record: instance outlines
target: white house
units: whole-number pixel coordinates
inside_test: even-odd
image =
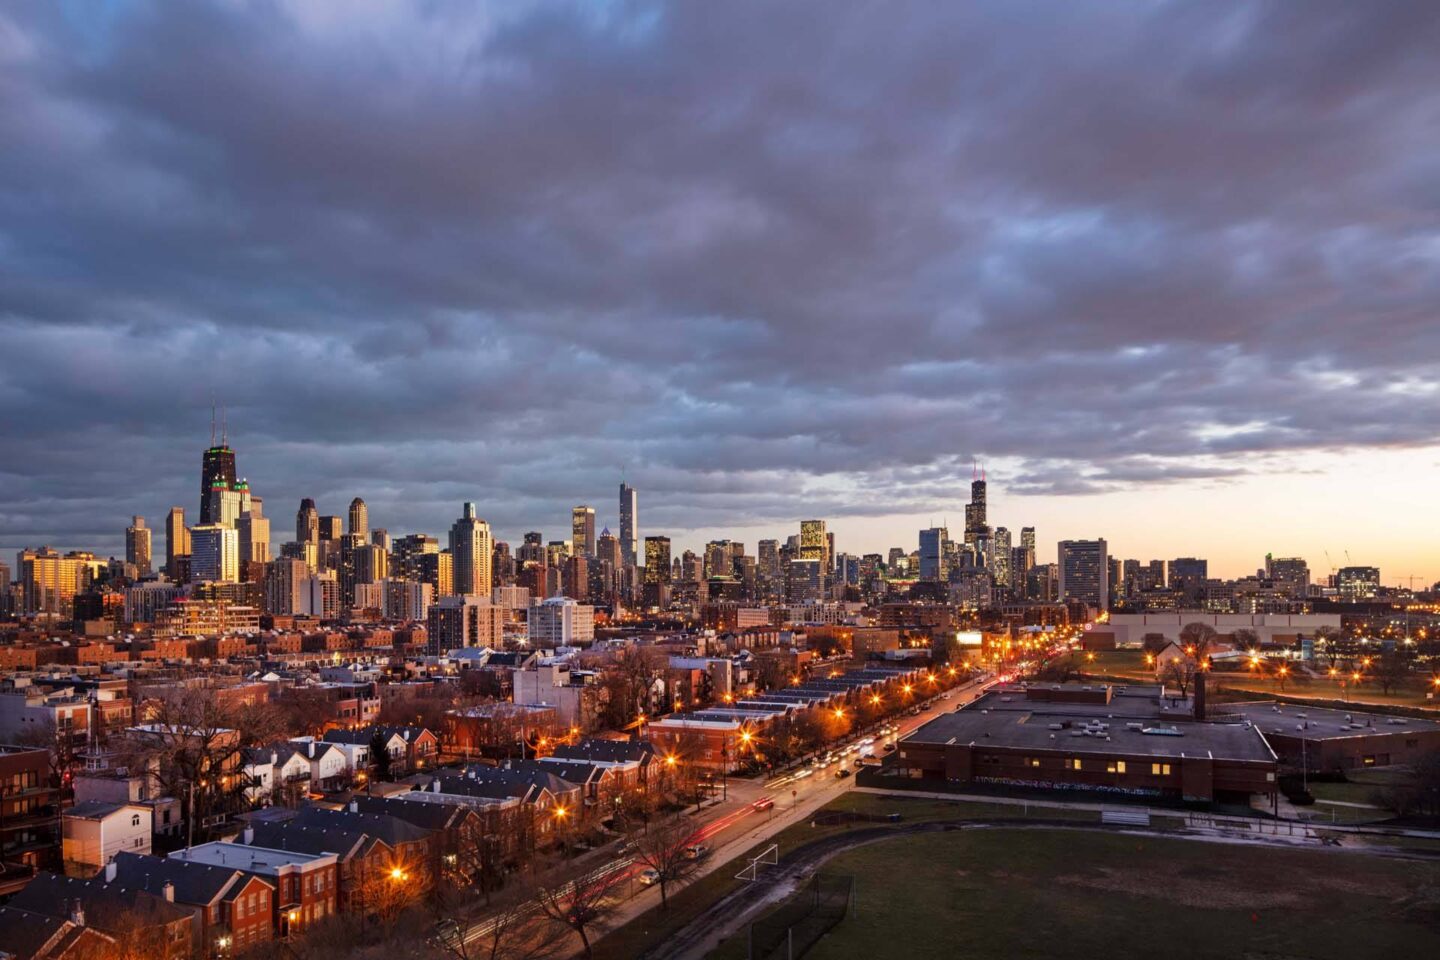
[[[311,790],[327,789],[340,786],[349,779],[351,772],[347,755],[334,744],[309,740],[292,743],[304,756],[309,766]]]
[[[77,804],[65,811],[62,817],[62,848],[67,874],[89,877],[95,875],[120,851],[150,854],[153,829],[153,815],[150,806],[138,803],[107,803],[100,800]]]
[[[242,775],[247,779],[248,784],[244,793],[247,801],[253,805],[271,800],[275,785],[275,766],[278,759],[278,752],[268,748],[254,748],[243,751]]]

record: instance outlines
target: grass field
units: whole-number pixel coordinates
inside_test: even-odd
[[[599,960],[630,960],[664,940],[672,932],[684,926],[707,906],[740,884],[734,877],[749,856],[757,855],[770,842],[777,843],[781,855],[803,844],[822,837],[877,825],[867,822],[811,827],[808,820],[781,831],[770,841],[755,847],[692,884],[671,893],[669,910],[653,909],[604,937],[595,946],[595,957]],[[903,823],[1000,818],[1025,818],[1024,808],[1010,805],[886,796],[853,792],[843,794],[822,809],[829,812],[841,811],[880,815],[900,813]],[[1037,809],[1030,810],[1029,818],[1071,819],[1083,822],[1098,822],[1098,814],[1092,811]]]
[[[851,851],[831,860],[825,871],[856,876],[856,910],[806,955],[809,960],[876,960],[888,957],[926,958],[977,957],[1041,958],[1104,957],[1108,960],[1150,960],[1157,955],[1298,960],[1354,960],[1371,956],[1440,956],[1440,863],[1421,863],[1337,852],[1235,846],[1095,833],[1001,829],[897,838]],[[744,944],[737,936],[711,955],[712,960],[741,960]]]

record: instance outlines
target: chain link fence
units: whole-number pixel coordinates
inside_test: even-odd
[[[843,920],[853,908],[854,876],[826,876],[817,873],[794,895],[777,909],[748,927],[748,960],[798,960],[823,936]]]

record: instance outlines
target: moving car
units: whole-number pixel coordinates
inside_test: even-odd
[[[851,771],[847,768],[841,767],[837,769],[835,776],[838,778],[845,778],[851,776]]]
[[[775,805],[773,799],[767,797],[757,800],[752,804],[752,808],[757,811],[766,811],[772,809]]]
[[[707,855],[709,851],[709,847],[702,843],[697,843],[686,847],[683,852],[685,857],[692,860],[698,860]]]
[[[658,883],[660,879],[660,875],[658,871],[652,868],[648,868],[637,874],[637,879],[642,885],[649,886]]]

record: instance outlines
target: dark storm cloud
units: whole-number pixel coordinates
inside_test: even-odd
[[[963,496],[972,456],[1011,466],[997,481],[1019,494],[1084,493],[1241,476],[1310,450],[1434,444],[1440,427],[1440,163],[1440,19],[1428,3],[577,4],[217,3],[19,4],[0,8],[0,546],[53,542],[115,551],[125,516],[193,504],[211,396],[229,404],[232,441],[282,540],[300,496],[338,513],[358,493],[391,531],[439,530],[472,498],[504,536],[563,528],[569,503],[592,502],[611,525],[620,473],[640,487],[646,527],[675,530],[827,516],[951,510]]]

